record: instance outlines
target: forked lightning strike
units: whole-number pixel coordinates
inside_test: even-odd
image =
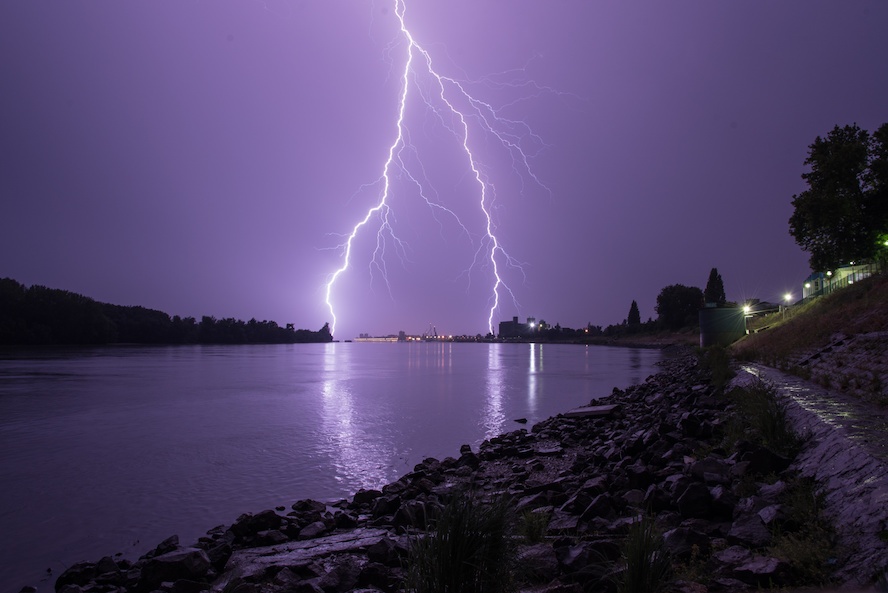
[[[392,241],[400,258],[406,258],[404,243],[397,236],[392,225],[392,211],[390,203],[393,171],[397,169],[417,187],[419,196],[431,208],[453,217],[462,230],[471,238],[471,233],[453,210],[429,198],[421,180],[425,176],[420,163],[418,173],[413,173],[404,158],[404,152],[412,149],[405,120],[412,91],[417,94],[427,109],[436,114],[439,122],[453,134],[459,147],[465,154],[467,168],[478,187],[478,203],[486,227],[480,232],[481,240],[469,271],[484,260],[488,260],[494,278],[489,301],[488,323],[489,331],[494,333],[494,316],[503,296],[507,294],[517,306],[517,299],[500,274],[502,265],[521,269],[521,265],[506,252],[497,236],[491,209],[496,197],[494,186],[486,178],[470,145],[470,118],[476,123],[480,134],[487,134],[496,140],[511,157],[514,171],[522,178],[526,174],[539,186],[547,190],[531,169],[528,155],[521,147],[522,140],[529,137],[537,144],[542,144],[525,123],[503,118],[494,106],[473,96],[459,80],[438,73],[433,66],[432,56],[414,38],[405,21],[406,0],[392,0],[403,40],[406,44],[406,58],[400,78],[401,82],[395,126],[397,133],[383,166],[382,175],[373,185],[381,184],[378,201],[352,229],[340,247],[343,251],[342,265],[328,277],[325,298],[332,318],[331,331],[335,333],[337,319],[333,303],[333,289],[336,282],[349,268],[355,239],[364,227],[374,227],[377,239],[370,263],[371,269],[376,268],[391,291],[386,272],[385,249],[388,240]],[[411,87],[411,77],[430,76],[434,97],[417,81]],[[487,78],[486,83],[519,88],[527,83],[496,83]],[[469,107],[460,108],[455,104],[459,99]],[[537,91],[549,90],[534,86]]]

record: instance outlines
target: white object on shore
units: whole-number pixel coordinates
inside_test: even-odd
[[[610,415],[615,409],[619,407],[616,403],[611,405],[589,406],[581,407],[564,413],[564,416],[573,418],[580,417],[598,417]]]

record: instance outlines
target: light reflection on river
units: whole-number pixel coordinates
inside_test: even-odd
[[[0,583],[14,593],[27,583],[46,589],[67,564],[118,552],[137,557],[174,532],[187,544],[214,525],[231,522],[241,513],[290,504],[299,498],[342,498],[362,487],[378,487],[410,471],[424,457],[458,456],[461,443],[476,447],[482,440],[523,426],[513,420],[526,417],[527,426],[641,380],[654,372],[658,351],[543,344],[393,344],[333,343],[271,346],[128,347],[0,353],[0,495]],[[53,568],[53,578],[40,582],[47,568]]]

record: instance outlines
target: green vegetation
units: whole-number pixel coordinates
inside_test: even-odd
[[[736,442],[742,440],[761,445],[779,454],[792,458],[797,454],[801,447],[802,441],[789,427],[786,414],[786,407],[778,398],[773,388],[763,382],[757,382],[749,386],[734,388],[726,394],[728,398],[735,406],[737,413],[733,414],[725,430],[725,446],[732,451]]]
[[[718,272],[717,268],[712,268],[707,284],[704,290],[704,301],[707,303],[714,303],[720,307],[725,306],[727,300],[722,278]]]
[[[690,287],[679,284],[675,284],[663,288],[657,298],[656,310],[658,314],[660,323],[665,327],[672,330],[676,330],[689,325],[696,325],[698,321],[698,314],[703,304],[703,293],[698,287]]]
[[[551,518],[551,513],[538,509],[525,511],[521,516],[518,528],[518,533],[531,543],[537,543],[543,540]]]
[[[637,303],[634,299],[631,304],[627,319],[627,326],[639,326],[641,323],[640,312]]]
[[[885,242],[888,231],[888,122],[871,134],[855,125],[835,126],[825,138],[817,137],[811,145],[805,163],[811,170],[801,176],[808,184],[807,190],[793,197],[794,212],[789,221],[790,233],[801,247],[810,254],[811,270],[831,270],[854,261],[880,259],[888,255],[888,246]]]
[[[823,496],[817,492],[815,482],[809,478],[799,478],[792,481],[781,497],[781,502],[789,515],[779,528],[774,528],[774,541],[769,551],[772,555],[785,561],[789,564],[797,584],[824,585],[830,580],[830,559],[835,555],[835,533],[833,528],[823,517]]]
[[[624,565],[617,587],[620,593],[655,593],[664,589],[669,584],[672,574],[672,558],[665,545],[662,535],[657,528],[652,517],[644,516],[632,525],[624,545],[622,554]]]
[[[711,383],[718,391],[722,391],[725,387],[730,379],[734,377],[735,373],[731,367],[731,359],[727,350],[721,346],[712,346],[707,348],[698,350],[698,357],[701,364],[711,372]]]
[[[116,343],[163,344],[228,344],[326,342],[333,340],[327,324],[317,332],[302,329],[296,330],[291,324],[284,328],[271,321],[243,321],[230,318],[218,320],[206,315],[198,322],[192,317],[171,317],[164,312],[136,306],[123,306],[101,303],[77,293],[38,286],[27,287],[9,278],[1,278],[0,283],[0,345],[95,345]]]
[[[437,521],[432,524],[428,533],[418,537],[413,541],[408,555],[406,585],[408,591],[415,593],[504,593],[513,589],[512,574],[515,563],[515,553],[510,531],[510,515],[508,502],[502,498],[487,504],[480,501],[470,494],[456,496],[446,505]]]

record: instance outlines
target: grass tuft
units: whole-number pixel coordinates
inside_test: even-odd
[[[625,564],[618,587],[619,593],[654,593],[664,590],[671,580],[672,574],[672,559],[665,545],[662,535],[656,526],[652,517],[645,516],[631,526],[623,550],[623,559]]]
[[[735,374],[730,364],[731,357],[727,349],[721,346],[711,346],[698,352],[699,359],[701,364],[711,372],[711,385],[721,392]]]
[[[518,531],[529,543],[538,543],[544,539],[550,521],[551,513],[542,511],[540,508],[534,510],[526,511],[522,514],[519,522]]]
[[[426,534],[419,536],[411,543],[407,564],[406,589],[414,593],[504,593],[511,590],[515,553],[509,533],[510,515],[508,503],[503,498],[486,504],[467,494],[453,497]]]
[[[759,381],[748,386],[735,388],[727,394],[734,403],[738,413],[734,414],[731,422],[725,429],[725,443],[730,449],[741,438],[759,444],[788,457],[794,457],[801,448],[801,439],[794,434],[789,427],[785,405],[778,399],[773,387]]]
[[[823,495],[817,492],[815,480],[808,478],[799,478],[789,483],[789,486],[781,497],[781,501],[790,513],[789,520],[785,522],[781,528],[775,531],[773,543],[770,550],[773,555],[787,562],[790,566],[798,583],[806,585],[824,585],[829,582],[832,569],[831,559],[835,556],[835,531],[823,515]]]

